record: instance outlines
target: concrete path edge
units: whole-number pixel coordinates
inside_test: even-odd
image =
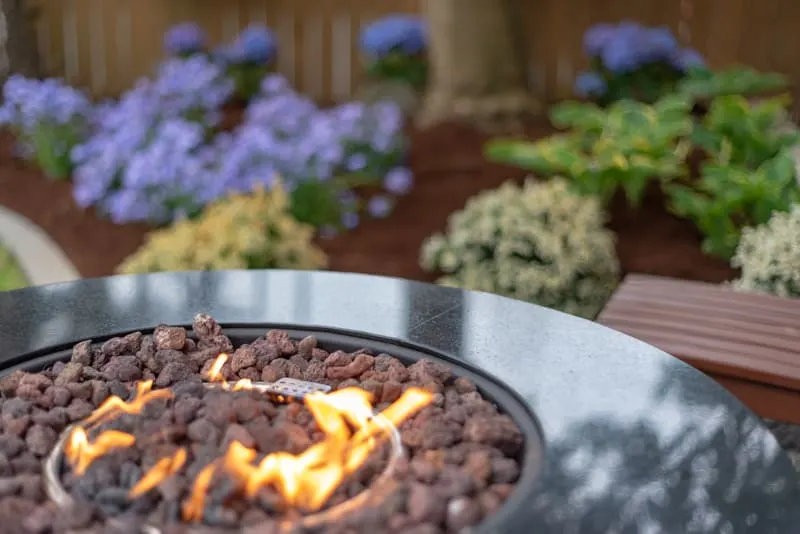
[[[31,286],[72,281],[81,278],[80,274],[53,239],[34,223],[23,216],[0,205],[0,242],[8,249],[18,262]]]

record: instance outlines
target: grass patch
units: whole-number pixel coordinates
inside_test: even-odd
[[[0,291],[7,291],[22,288],[27,286],[28,282],[22,270],[13,256],[5,247],[0,244]]]

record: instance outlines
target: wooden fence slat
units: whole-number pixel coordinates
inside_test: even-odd
[[[362,77],[356,40],[362,24],[390,13],[420,13],[422,0],[284,0],[229,0],[225,2],[200,2],[193,0],[34,0],[38,13],[38,40],[47,74],[66,77],[71,83],[92,89],[99,97],[120,93],[141,76],[150,75],[163,56],[160,35],[173,23],[192,20],[204,26],[214,46],[230,39],[249,22],[265,22],[278,34],[280,49],[279,70],[288,76],[300,90],[325,101],[346,99],[354,94]],[[667,25],[676,31],[682,22],[689,29],[689,44],[705,54],[712,66],[722,67],[736,62],[787,74],[800,88],[800,44],[795,22],[800,14],[800,2],[793,0],[686,0],[680,1],[648,0],[539,0],[522,4],[527,31],[532,87],[542,101],[549,102],[571,96],[574,75],[587,65],[581,46],[583,33],[591,24],[628,19],[652,25]],[[693,15],[689,21],[681,19],[682,4],[691,4]]]

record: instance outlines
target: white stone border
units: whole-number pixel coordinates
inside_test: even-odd
[[[72,264],[58,245],[39,227],[23,216],[0,205],[0,241],[16,259],[30,286],[72,281],[82,278],[77,270]]]

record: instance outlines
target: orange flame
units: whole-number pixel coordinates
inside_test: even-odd
[[[100,433],[94,442],[90,442],[85,429],[81,427],[76,427],[71,432],[65,446],[65,456],[72,465],[76,475],[83,475],[93,461],[114,449],[131,446],[136,442],[133,435],[118,431],[110,430]]]
[[[225,353],[219,354],[210,367],[206,375],[209,382],[214,382],[219,384],[222,389],[230,389],[233,391],[249,390],[253,389],[253,382],[249,379],[241,379],[235,382],[232,386],[226,381],[221,372],[222,368],[230,357]]]
[[[195,479],[190,497],[183,507],[183,520],[199,522],[203,519],[203,515],[205,503],[205,498],[209,487],[217,468],[217,462],[213,462],[205,467],[200,471]]]
[[[186,461],[187,457],[186,449],[180,448],[173,455],[162,458],[147,472],[129,492],[128,498],[133,499],[146,493],[157,486],[163,481],[176,474],[182,468]]]
[[[324,440],[310,447],[298,455],[282,452],[266,455],[257,466],[252,464],[257,452],[235,441],[230,445],[223,460],[223,467],[242,487],[246,496],[253,497],[265,486],[273,485],[289,505],[310,510],[317,510],[323,506],[346,476],[358,469],[390,431],[430,402],[433,396],[430,392],[412,387],[378,417],[374,417],[369,393],[358,388],[346,388],[329,394],[317,393],[306,396],[305,402],[326,436]],[[207,488],[207,483],[196,483],[193,493],[185,509],[185,519],[196,518],[197,505]]]
[[[120,397],[112,396],[106,399],[83,423],[87,426],[107,421],[122,413],[129,414],[135,414],[140,413],[144,406],[151,401],[158,399],[167,399],[172,398],[172,393],[168,390],[164,389],[151,391],[153,380],[148,380],[137,383],[137,390],[133,399],[128,402],[123,401]]]

